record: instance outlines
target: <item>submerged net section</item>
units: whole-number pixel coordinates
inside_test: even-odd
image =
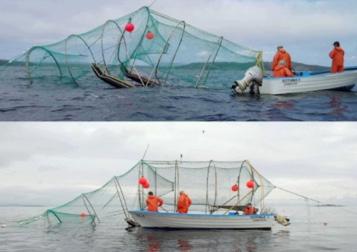
[[[227,213],[231,210],[236,210],[249,203],[264,210],[264,199],[275,187],[254,168],[248,161],[230,162],[207,161],[201,162],[173,161],[146,161],[142,160],[122,176],[115,176],[102,187],[94,191],[82,194],[66,204],[47,210],[42,216],[51,224],[68,223],[95,223],[107,221],[113,221],[113,218],[131,220],[130,210],[146,209],[146,198],[149,190],[164,200],[164,204],[160,210],[164,212],[175,212],[177,207],[177,201],[180,191],[185,191],[193,201],[189,212],[203,212],[207,214]],[[144,188],[138,181],[144,176],[149,183],[148,188]],[[20,222],[25,224],[39,219],[37,218],[31,219]],[[232,190],[232,185],[237,185],[240,189]],[[251,182],[253,186],[248,186],[247,182]]]
[[[87,83],[88,79],[96,78],[91,68],[91,64],[96,64],[107,74],[123,80],[132,81],[141,86],[146,86],[152,84],[198,87],[221,88],[231,86],[232,82],[242,76],[245,70],[252,65],[262,63],[260,52],[240,46],[223,38],[198,29],[183,21],[177,20],[145,7],[116,20],[109,20],[104,24],[88,32],[76,35],[72,35],[61,41],[53,44],[38,46],[32,48],[5,66],[7,70],[14,71],[14,67],[25,67],[29,79],[33,82],[38,78],[49,77],[57,79],[61,82],[73,82],[79,85]],[[2,73],[6,78],[6,70]]]

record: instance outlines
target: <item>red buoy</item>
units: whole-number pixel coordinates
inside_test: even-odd
[[[154,39],[155,36],[153,32],[149,31],[148,31],[146,35],[146,37],[149,41],[150,40]]]
[[[255,182],[253,180],[249,180],[246,184],[247,187],[251,189],[255,187]]]
[[[148,180],[143,176],[139,179],[138,183],[141,185],[147,184],[148,182]]]
[[[88,215],[89,214],[85,212],[81,212],[80,215],[80,217],[87,217]]]
[[[130,23],[132,22],[130,20],[125,26],[125,31],[129,32],[129,33],[133,32],[135,28],[134,24]]]
[[[239,185],[238,184],[234,184],[231,188],[231,189],[233,192],[237,192],[239,189]]]
[[[149,182],[146,183],[142,185],[144,187],[142,188],[148,189],[150,186]]]

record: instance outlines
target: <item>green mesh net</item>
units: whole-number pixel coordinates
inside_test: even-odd
[[[142,210],[146,208],[145,201],[149,190],[164,199],[164,204],[160,211],[169,212],[175,212],[177,207],[177,199],[181,190],[185,191],[193,201],[189,212],[197,212],[209,214],[227,214],[229,210],[236,209],[250,203],[264,210],[264,199],[275,187],[254,168],[248,161],[228,162],[207,161],[201,162],[173,161],[146,161],[142,160],[123,175],[114,177],[102,187],[94,191],[82,194],[68,203],[48,210],[41,216],[51,224],[68,223],[97,223],[108,220],[110,221],[121,216],[127,221],[132,219],[130,215],[130,210]],[[145,189],[138,182],[143,175],[149,182],[150,187]],[[20,222],[23,224],[32,223],[40,218],[32,218]],[[238,185],[240,190],[232,191],[232,185]],[[251,188],[246,185],[248,181],[254,184]]]
[[[145,7],[134,12],[116,20],[110,20],[98,27],[83,34],[71,35],[62,41],[52,44],[33,47],[22,55],[9,62],[6,66],[22,66],[26,68],[27,76],[32,82],[39,78],[48,77],[64,82],[73,82],[79,85],[86,83],[90,79],[97,78],[92,69],[92,63],[106,75],[138,86],[159,85],[174,85],[192,87],[198,87],[221,88],[230,86],[235,79],[242,75],[247,68],[253,65],[262,63],[261,52],[243,47],[218,36],[213,35],[189,25],[185,22],[177,20]],[[133,25],[128,29],[128,24]]]

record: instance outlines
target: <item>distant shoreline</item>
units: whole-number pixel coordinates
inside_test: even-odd
[[[0,207],[47,207],[44,205],[35,205],[37,204],[32,205],[28,205],[14,204],[0,204]]]
[[[308,71],[306,70],[313,71],[322,71],[330,69],[327,66],[315,65],[306,64],[298,62],[293,62],[293,65],[296,70],[301,71]],[[192,63],[190,64],[181,66],[184,67],[194,67],[198,64],[201,69],[201,63]],[[269,71],[271,67],[271,62],[264,62],[264,68]],[[8,63],[9,60],[5,59],[0,59],[0,65],[2,65]],[[221,62],[216,62],[217,65],[221,64],[219,63]],[[247,63],[243,64],[241,65],[247,65],[245,64]],[[224,61],[223,64],[225,64]],[[240,64],[239,62],[238,64]]]

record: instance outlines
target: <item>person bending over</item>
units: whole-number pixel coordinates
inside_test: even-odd
[[[146,200],[147,209],[148,211],[157,212],[158,210],[163,204],[164,203],[162,199],[154,195],[152,191],[149,191],[148,194],[148,196]]]

